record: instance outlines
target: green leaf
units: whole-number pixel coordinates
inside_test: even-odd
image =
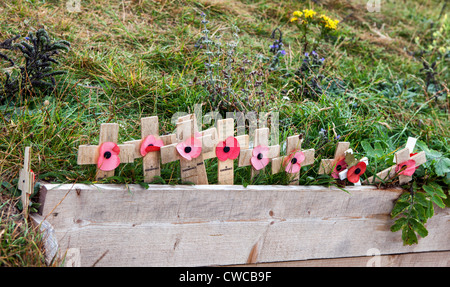
[[[420,221],[424,223],[426,223],[427,219],[428,219],[426,215],[426,211],[424,207],[423,206],[419,204],[415,204],[414,207],[414,208],[417,212],[417,216]]]
[[[448,158],[442,157],[438,159],[437,159],[434,166],[435,168],[436,175],[440,176],[441,177],[445,176],[446,174],[450,172],[450,159]]]
[[[442,157],[442,153],[439,152],[428,148],[428,147],[425,143],[421,141],[417,141],[416,144],[421,150],[425,152],[427,159],[430,160],[436,159]]]
[[[414,196],[414,200],[416,203],[421,205],[425,207],[428,207],[429,201],[425,195],[424,193],[415,193]]]
[[[392,218],[396,217],[397,216],[405,210],[410,204],[407,202],[396,202],[396,203],[391,213]]]
[[[403,227],[402,234],[402,238],[404,245],[408,245],[417,244],[418,242],[417,236],[416,235],[414,231],[410,226],[406,225],[404,229]]]
[[[431,196],[435,195],[435,191],[433,187],[434,186],[428,185],[424,185],[423,188],[426,193]]]
[[[397,219],[393,225],[392,225],[390,229],[392,232],[396,232],[403,228],[404,224],[405,225],[407,221],[407,219],[403,217],[398,219]]]
[[[428,185],[431,185],[435,191],[436,194],[442,198],[446,198],[447,197],[444,192],[441,186],[438,184],[434,182],[432,182]]]
[[[427,236],[428,235],[428,231],[427,230],[423,224],[417,220],[413,218],[411,218],[409,222],[411,223],[415,231],[423,238]]]
[[[426,210],[426,214],[427,218],[431,218],[434,214],[434,207],[432,201],[429,201],[428,204],[428,206]]]
[[[445,208],[445,205],[443,201],[439,196],[435,195],[434,194],[431,198],[432,201],[437,205],[442,208]]]

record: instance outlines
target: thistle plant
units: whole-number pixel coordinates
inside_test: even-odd
[[[323,89],[321,83],[325,76],[321,74],[322,67],[325,61],[325,58],[319,56],[318,52],[313,51],[310,53],[306,52],[304,55],[303,60],[301,65],[294,74],[298,81],[295,81],[297,89],[297,93],[301,96],[305,96],[309,98],[315,96],[319,96],[323,93]]]
[[[273,43],[270,47],[270,51],[273,55],[271,63],[269,69],[273,71],[274,70],[276,70],[279,64],[280,58],[286,54],[285,50],[283,48],[283,42],[281,29],[277,28],[272,32],[271,37],[273,39],[275,39]],[[280,37],[276,38],[276,34],[278,32],[279,36]]]
[[[205,65],[206,71],[206,77],[199,82],[205,89],[208,93],[208,100],[212,110],[217,109],[224,112],[229,111],[236,111],[255,110],[266,102],[263,98],[267,95],[262,90],[264,73],[258,61],[254,61],[251,57],[238,52],[238,47],[240,43],[239,30],[234,24],[231,28],[231,38],[225,41],[225,46],[219,41],[223,36],[210,37],[210,31],[207,25],[210,22],[206,19],[206,15],[202,12],[202,36],[197,42],[195,46],[203,49],[206,57]]]
[[[16,36],[0,43],[0,50],[9,51],[9,54],[0,52],[0,58],[7,62],[8,67],[4,68],[0,88],[0,104],[2,104],[7,100],[11,100],[18,92],[20,96],[25,91],[33,88],[46,89],[48,88],[53,89],[56,85],[56,81],[54,77],[66,73],[65,71],[54,71],[51,64],[61,64],[54,58],[59,54],[61,50],[68,51],[70,47],[70,43],[62,40],[53,42],[50,38],[47,32],[43,29],[39,29],[36,33],[30,32],[25,39],[17,43],[14,42],[20,38],[20,36]],[[20,51],[25,61],[20,61],[20,57],[15,57],[8,55]],[[22,65],[17,63],[23,63]]]

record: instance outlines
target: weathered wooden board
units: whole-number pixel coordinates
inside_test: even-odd
[[[230,265],[230,267],[450,267],[450,251],[440,251],[436,252],[422,252],[387,255],[376,255],[360,257],[339,258],[327,259],[320,259],[296,261],[265,263],[260,263],[241,265]]]
[[[394,202],[402,192],[399,188],[382,190],[372,186],[347,187],[350,194],[333,187],[309,186],[240,186],[212,185],[184,186],[150,185],[149,190],[137,185],[94,185],[72,184],[65,185],[47,184],[42,186],[40,200],[42,204],[40,212],[53,227],[62,252],[70,248],[79,248],[81,266],[169,266],[193,266],[224,265],[348,257],[366,256],[369,249],[379,249],[381,255],[433,251],[450,251],[450,209],[435,208],[435,214],[426,225],[430,235],[420,239],[417,245],[403,246],[400,232],[393,233],[389,229],[393,222],[390,215]]]

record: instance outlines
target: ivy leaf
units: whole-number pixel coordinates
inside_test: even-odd
[[[421,141],[417,141],[416,145],[423,151],[425,152],[427,159],[429,162],[433,162],[434,164],[435,171],[437,176],[443,177],[448,173],[450,172],[450,159],[446,157],[444,157],[442,153],[438,151],[428,148],[428,147],[425,143]]]
[[[435,171],[438,176],[442,177],[446,175],[446,174],[450,172],[450,159],[445,157],[440,157],[442,158],[437,159],[435,163]]]
[[[374,147],[372,147],[370,143],[366,141],[363,141],[360,143],[368,157],[378,158],[382,157],[385,153],[385,150],[384,150],[379,142],[374,143]]]

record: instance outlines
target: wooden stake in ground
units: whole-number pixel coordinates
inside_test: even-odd
[[[215,155],[218,159],[218,184],[223,185],[234,185],[234,160],[239,156],[241,149],[248,149],[249,143],[248,135],[243,135],[234,137],[234,119],[232,118],[222,120],[218,120],[217,123],[218,143],[215,149]]]
[[[286,172],[290,174],[289,183],[291,185],[298,185],[300,172],[301,167],[310,165],[314,163],[314,157],[315,151],[314,149],[302,150],[301,147],[303,140],[301,135],[293,135],[295,136],[288,137],[286,143],[286,156],[274,158],[272,161],[272,173],[274,174],[279,172],[283,168]]]
[[[346,167],[347,165],[345,162],[345,151],[349,150],[350,144],[349,142],[338,142],[336,148],[335,154],[333,159],[322,159],[321,162],[318,173],[321,174],[329,174],[333,177],[337,179],[339,178],[339,172],[343,171]]]
[[[23,208],[23,213],[25,217],[28,215],[29,198],[33,191],[34,187],[34,182],[35,176],[34,172],[30,169],[31,163],[31,147],[26,147],[24,155],[24,165],[20,172],[19,176],[18,189],[22,191],[21,195],[21,199]]]
[[[175,143],[161,147],[161,161],[163,164],[179,160],[180,161],[181,177],[182,181],[200,185],[207,185],[208,183],[205,164],[203,159],[204,155],[210,155],[214,152],[214,148],[216,143],[213,134],[215,133],[203,133],[203,136],[195,137],[196,132],[195,123],[195,119],[193,115],[191,115],[191,119],[187,120],[180,119],[181,121],[177,123],[176,132],[176,143]]]
[[[161,175],[160,164],[160,149],[162,146],[170,144],[174,142],[176,137],[174,134],[159,136],[159,124],[157,115],[156,116],[148,117],[141,118],[141,139],[132,141],[125,142],[125,144],[129,144],[134,145],[134,158],[143,158],[143,166],[144,182],[149,183],[153,181],[157,177]]]
[[[370,184],[377,183],[391,179],[398,175],[400,184],[404,184],[412,180],[412,176],[416,169],[418,167],[426,162],[426,156],[424,151],[417,153],[413,153],[414,148],[417,140],[416,138],[409,137],[405,148],[395,153],[394,161],[396,165],[390,167],[380,172],[364,181],[364,184]]]
[[[117,145],[119,126],[117,123],[103,123],[100,127],[99,145],[83,145],[79,146],[77,164],[82,165],[93,164],[97,164],[96,180],[114,176],[114,171],[120,163],[132,163],[134,160],[134,145],[126,144]]]
[[[269,128],[262,128],[260,129],[256,129],[255,132],[254,144],[252,149],[245,149],[241,151],[239,158],[239,166],[245,166],[252,165],[251,176],[252,178],[258,174],[262,169],[266,167],[270,160],[280,155],[280,145],[269,146]]]

